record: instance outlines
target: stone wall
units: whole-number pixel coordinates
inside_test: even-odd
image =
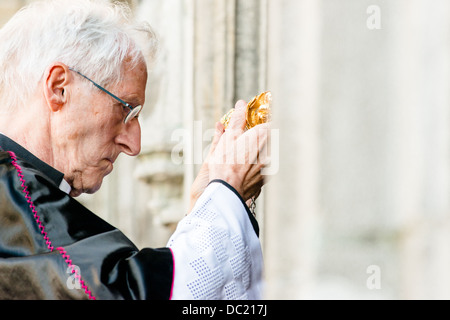
[[[280,173],[269,186],[265,243],[267,267],[268,298],[353,298],[448,299],[450,294],[448,273],[449,261],[449,58],[449,3],[445,1],[428,2],[424,1],[287,1],[270,1],[269,19],[269,87],[273,90],[276,103],[276,126],[280,128]]]

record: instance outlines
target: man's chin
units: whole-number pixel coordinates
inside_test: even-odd
[[[102,181],[99,181],[101,182],[93,187],[90,187],[82,189],[80,189],[72,188],[71,193],[70,191],[70,196],[75,198],[83,194],[93,194],[97,192],[100,188],[102,184]]]
[[[82,192],[78,190],[72,189],[69,194],[70,196],[74,198],[79,196],[83,193]]]

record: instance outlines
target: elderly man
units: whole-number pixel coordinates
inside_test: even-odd
[[[238,102],[228,130],[218,123],[209,156],[192,188],[192,210],[179,224],[166,248],[139,250],[118,230],[90,212],[73,198],[83,193],[94,193],[100,188],[103,178],[113,170],[113,164],[121,152],[133,157],[140,152],[140,126],[137,118],[144,103],[147,78],[147,67],[137,34],[146,36],[145,45],[155,46],[151,28],[131,23],[129,8],[105,1],[71,0],[36,2],[18,12],[0,31],[0,299],[261,299],[262,254],[258,237],[258,225],[245,202],[259,193],[263,183],[261,161],[255,161],[266,144],[267,130],[253,129],[245,132],[244,102]],[[246,159],[243,164],[229,159]],[[248,148],[248,143],[259,148]]]

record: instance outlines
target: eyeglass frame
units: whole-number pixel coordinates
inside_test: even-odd
[[[142,105],[138,105],[134,107],[128,103],[121,99],[92,80],[78,71],[70,67],[69,66],[69,70],[73,71],[92,83],[93,85],[102,91],[106,93],[118,101],[124,106],[130,109],[130,110],[124,120],[125,125],[126,124],[131,120],[135,118],[138,115],[142,108]]]

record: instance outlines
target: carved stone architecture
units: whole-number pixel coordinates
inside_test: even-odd
[[[143,151],[137,158],[120,157],[113,173],[105,179],[102,189],[96,195],[79,198],[88,207],[124,232],[139,246],[163,247],[177,223],[186,213],[190,186],[208,148],[215,122],[240,99],[248,100],[261,91],[272,90],[274,116],[273,163],[275,170],[257,204],[257,213],[261,226],[266,269],[267,299],[450,299],[450,93],[450,1],[396,0],[129,0],[138,19],[145,19],[155,28],[161,40],[160,54],[150,74],[146,104],[141,118]],[[0,1],[0,18],[3,22],[27,1]]]

